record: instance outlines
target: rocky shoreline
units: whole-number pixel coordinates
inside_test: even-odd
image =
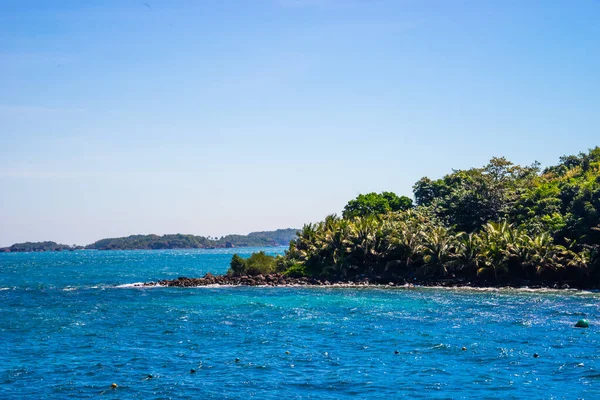
[[[330,280],[305,277],[299,278],[289,277],[282,274],[275,274],[251,276],[240,276],[214,275],[207,273],[204,277],[198,278],[181,277],[170,280],[162,280],[155,282],[147,282],[139,285],[145,287],[177,287],[188,288],[208,286],[270,286],[274,287],[281,286],[345,286],[404,287],[418,286],[433,287],[461,287],[484,288],[498,288],[502,287],[540,289],[591,289],[579,287],[571,283],[543,282],[522,280],[504,281],[495,282],[484,279],[473,279],[453,278],[433,280],[405,279],[392,280],[388,279],[373,279],[365,278],[345,280]]]

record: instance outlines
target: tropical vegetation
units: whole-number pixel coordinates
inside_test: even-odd
[[[274,257],[267,255],[263,250],[252,254],[249,258],[245,259],[241,258],[239,255],[235,254],[232,258],[230,266],[229,275],[237,276],[250,275],[265,275],[270,274],[276,271],[276,261]]]
[[[538,163],[527,166],[514,165],[504,158],[493,158],[486,166],[464,170],[456,170],[440,179],[421,178],[413,187],[414,203],[408,198],[388,192],[361,195],[349,202],[341,216],[329,215],[323,222],[306,224],[297,234],[284,255],[272,258],[276,272],[340,280],[369,279],[384,281],[416,281],[449,279],[483,281],[495,284],[524,281],[535,281],[558,284],[567,283],[581,287],[599,287],[600,280],[600,146],[577,155],[561,157],[557,165],[542,169]],[[231,275],[237,273],[232,264]]]

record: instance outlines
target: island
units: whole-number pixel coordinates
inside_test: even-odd
[[[189,287],[217,284],[240,285],[345,285],[368,284],[386,285],[501,286],[599,289],[600,285],[600,146],[586,152],[561,157],[558,164],[542,169],[537,162],[527,166],[516,165],[504,158],[494,158],[484,167],[454,171],[439,179],[422,178],[413,185],[413,199],[388,192],[363,194],[348,202],[341,216],[333,214],[316,224],[307,224],[300,230],[283,255],[271,256],[259,251],[246,259],[233,255],[228,273],[222,276],[207,275],[201,278],[182,278],[146,283],[152,285]]]
[[[53,242],[19,243],[5,248],[1,248],[0,252],[31,252],[54,251],[68,251],[85,249],[92,250],[146,250],[169,249],[201,249],[222,248],[287,246],[296,235],[297,229],[289,228],[272,231],[253,232],[246,235],[240,235],[234,234],[215,238],[187,234],[147,235],[132,235],[127,237],[111,238],[102,239],[86,246],[66,245]]]
[[[0,248],[0,252],[34,252],[57,251],[71,251],[76,250],[83,249],[83,246],[59,244],[55,242],[51,241],[46,241],[44,242],[31,242],[17,243],[5,248]]]

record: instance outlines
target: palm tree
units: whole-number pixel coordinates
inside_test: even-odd
[[[532,238],[529,238],[528,245],[529,250],[528,253],[528,259],[525,260],[524,264],[535,269],[537,274],[540,275],[549,270],[556,271],[562,267],[559,258],[559,252],[561,249],[553,244],[553,240],[551,236],[546,233],[543,233]]]
[[[377,255],[375,244],[376,238],[376,232],[378,223],[375,217],[370,216],[366,217],[358,217],[353,219],[350,226],[349,238],[352,258],[356,265],[359,269],[358,273],[369,273],[368,269],[370,269],[373,261],[376,261]]]
[[[456,239],[454,235],[450,234],[446,227],[438,226],[425,232],[420,233],[422,238],[421,251],[423,255],[423,260],[425,264],[422,267],[425,273],[431,271],[442,276],[446,276],[448,272],[448,267],[451,261],[451,255],[454,251],[456,247]]]
[[[483,231],[479,233],[479,239],[481,244],[479,262],[478,260],[479,267],[477,271],[478,274],[483,274],[491,271],[497,281],[499,272],[508,272],[508,264],[510,257],[507,240],[512,234],[510,231],[512,227],[505,221],[502,223],[487,223],[484,227]]]
[[[301,231],[297,233],[297,239],[289,246],[294,248],[289,251],[300,261],[307,264],[314,259],[317,248],[317,225],[310,223],[304,225]]]
[[[343,219],[336,218],[331,219],[324,224],[323,239],[322,239],[325,246],[323,250],[324,254],[323,261],[325,272],[327,274],[332,274],[339,277],[347,277],[350,265],[348,260],[350,245],[351,243],[349,239],[350,231],[350,221]]]
[[[390,257],[399,261],[403,269],[409,269],[417,264],[420,257],[421,245],[422,238],[421,233],[423,229],[422,225],[418,222],[414,220],[409,219],[407,220],[402,220],[395,223],[391,238],[392,244],[390,251]]]
[[[462,271],[473,272],[477,271],[479,264],[480,243],[479,236],[475,235],[472,233],[467,234],[463,233],[456,234],[456,248],[454,254],[450,255],[454,258],[452,263],[457,271]]]

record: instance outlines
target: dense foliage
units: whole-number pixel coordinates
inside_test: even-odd
[[[267,255],[263,251],[254,253],[247,259],[242,259],[239,255],[235,254],[232,258],[228,274],[233,276],[256,275],[265,275],[270,274],[276,271],[276,261],[275,257]]]
[[[381,194],[373,193],[369,193],[365,195],[361,194],[355,199],[348,202],[344,209],[343,214],[344,218],[362,217],[376,215],[382,215],[391,212],[403,211],[409,209],[413,206],[413,200],[405,196],[398,196],[392,192],[382,192]]]
[[[454,171],[438,180],[423,178],[414,185],[415,207],[407,203],[395,210],[383,202],[381,198],[396,198],[387,193],[360,196],[348,203],[341,218],[333,214],[320,223],[305,225],[284,255],[275,260],[278,272],[301,271],[315,277],[338,279],[370,278],[384,280],[486,279],[491,282],[522,281],[566,282],[582,287],[599,287],[600,280],[600,148],[596,147],[588,152],[561,158],[558,165],[541,170],[538,164],[523,167],[511,163],[503,158],[494,158],[485,167]]]

